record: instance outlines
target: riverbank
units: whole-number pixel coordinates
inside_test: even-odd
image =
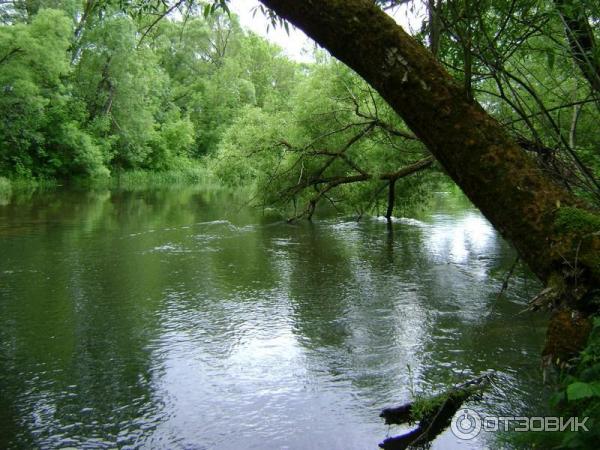
[[[34,178],[16,177],[12,178],[0,176],[0,204],[7,204],[14,193],[52,189],[60,187],[86,188],[93,189],[101,188],[134,190],[156,188],[180,187],[190,185],[213,186],[218,183],[213,174],[203,165],[196,163],[187,163],[168,170],[157,171],[137,169],[133,170],[116,170],[109,177],[95,178],[77,178],[66,180],[47,178]]]

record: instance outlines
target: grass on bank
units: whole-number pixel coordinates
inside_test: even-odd
[[[214,176],[205,168],[199,165],[194,165],[162,171],[135,170],[125,171],[119,171],[113,174],[109,180],[91,180],[92,185],[105,185],[108,187],[118,188],[131,190],[158,187],[171,187],[189,185],[201,185],[206,186],[215,184]]]
[[[202,164],[185,160],[180,162],[165,170],[154,170],[140,169],[128,170],[116,169],[109,177],[89,178],[76,178],[68,180],[62,180],[38,178],[14,178],[0,177],[0,204],[7,204],[14,193],[18,192],[49,189],[66,186],[78,188],[92,188],[138,190],[145,189],[190,186],[195,185],[205,187],[213,187],[218,185],[214,175]]]
[[[3,205],[7,204],[10,200],[10,199],[12,192],[12,186],[10,180],[4,177],[0,177],[0,206]]]

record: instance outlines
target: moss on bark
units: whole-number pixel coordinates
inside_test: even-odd
[[[555,224],[556,227],[559,232],[574,233],[581,237],[590,234],[600,232],[600,216],[584,209],[569,207],[559,209],[556,215]]]

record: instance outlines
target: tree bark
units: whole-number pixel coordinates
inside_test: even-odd
[[[594,34],[592,28],[587,19],[584,9],[578,1],[568,0],[555,0],[554,2],[559,13],[562,19],[572,56],[577,65],[595,93],[600,95],[600,59],[598,55]]]
[[[600,286],[600,237],[595,231],[596,218],[573,196],[546,176],[539,167],[503,129],[477,102],[468,99],[462,86],[449,75],[426,48],[417,42],[370,0],[260,0],[264,5],[305,32],[334,56],[352,68],[382,95],[436,158],[448,174],[505,238],[513,244],[522,258],[539,278],[558,292],[562,301],[573,304],[582,298],[593,288]],[[559,217],[569,217],[571,212],[589,219],[585,233],[568,226],[557,227]]]
[[[442,24],[440,18],[440,0],[428,0],[428,9],[429,31],[429,49],[433,56],[437,58],[439,52],[440,44],[441,32]]]

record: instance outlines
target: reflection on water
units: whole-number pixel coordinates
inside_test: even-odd
[[[536,284],[522,274],[514,277],[506,297],[497,298],[504,274],[516,257],[483,217],[457,195],[439,194],[432,210],[413,218],[397,219],[390,230],[384,221],[373,219],[360,223],[339,219],[323,219],[311,224],[264,223],[257,213],[234,205],[231,198],[214,192],[164,190],[143,192],[65,192],[41,194],[0,206],[0,448],[162,448],[166,449],[373,448],[389,432],[377,415],[381,408],[410,400],[412,384],[418,390],[437,389],[486,369],[496,369],[500,377],[476,408],[483,412],[517,415],[540,407],[539,351],[543,337],[544,317],[519,314]],[[452,448],[460,443],[447,431],[434,444],[433,448]],[[465,446],[480,449],[484,437]]]

